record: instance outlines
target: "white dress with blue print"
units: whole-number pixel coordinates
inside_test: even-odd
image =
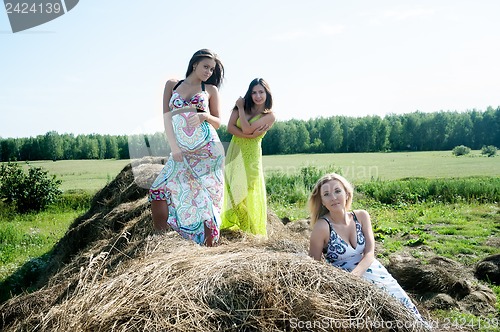
[[[320,217],[329,223],[330,231],[330,239],[324,252],[324,256],[327,262],[335,266],[350,272],[356,267],[362,258],[365,247],[365,238],[362,231],[362,227],[353,211],[352,214],[356,225],[357,241],[356,249],[354,248],[340,237],[335,231],[332,222],[326,216]],[[407,294],[382,264],[376,258],[367,270],[363,275],[365,279],[383,289],[403,303],[405,307],[411,310],[420,319],[422,319],[416,307]]]

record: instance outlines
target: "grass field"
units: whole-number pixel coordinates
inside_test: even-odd
[[[85,213],[85,209],[75,210],[71,210],[51,209],[35,214],[22,215],[14,213],[0,204],[0,281],[1,281],[15,271],[25,263],[30,260],[36,260],[47,252],[63,237],[71,223],[81,214]]]
[[[453,156],[451,151],[433,151],[429,152],[375,153],[311,154],[307,155],[301,154],[269,156],[263,156],[263,166],[266,173],[277,171],[289,173],[295,173],[303,166],[315,166],[319,168],[324,168],[333,165],[342,169],[343,175],[351,181],[357,183],[374,179],[389,180],[411,177],[440,178],[453,177],[463,177],[479,175],[500,176],[500,157],[487,158],[481,155],[479,151],[472,151],[470,155],[458,157]],[[97,191],[113,179],[130,160],[71,160],[69,161],[43,161],[29,162],[34,166],[42,167],[62,180],[61,190],[76,190]]]
[[[56,175],[62,182],[61,189],[65,191],[70,190],[96,191],[102,188],[109,182],[114,179],[119,172],[131,161],[127,159],[125,160],[63,160],[54,162],[52,161],[38,161],[30,162],[30,165],[48,170],[50,174]],[[23,164],[27,167],[25,163]]]
[[[329,165],[334,165],[341,168],[344,176],[353,182],[369,181],[373,179],[392,180],[410,177],[440,178],[451,177],[463,177],[480,175],[493,176],[500,176],[500,158],[496,157],[490,158],[481,155],[479,151],[472,151],[470,155],[456,157],[449,151],[432,151],[428,152],[369,153],[312,154],[306,155],[297,154],[293,155],[263,156],[263,164],[266,172],[275,171],[283,171],[289,173],[295,173],[300,167],[307,166],[325,167]]]

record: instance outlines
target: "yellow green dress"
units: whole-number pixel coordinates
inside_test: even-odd
[[[266,228],[267,214],[266,192],[262,162],[262,152],[261,143],[265,134],[255,138],[245,138],[233,136],[227,151],[225,163],[224,202],[221,217],[221,229],[241,230],[247,232],[257,235],[267,236]],[[248,121],[251,123],[261,118],[262,114],[260,114]],[[238,119],[236,125],[241,128],[240,120]]]

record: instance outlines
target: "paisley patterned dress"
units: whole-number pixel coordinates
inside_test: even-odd
[[[355,268],[362,258],[365,247],[365,238],[362,231],[362,227],[353,211],[352,213],[356,227],[357,241],[355,249],[337,234],[334,229],[333,224],[326,216],[319,218],[324,220],[329,224],[330,230],[330,239],[327,246],[324,250],[324,256],[326,261],[334,266],[341,268],[350,272]],[[415,314],[418,319],[422,320],[420,313],[407,294],[382,264],[376,258],[363,275],[363,277],[367,280],[383,289],[403,303],[403,305]]]
[[[262,154],[261,143],[265,134],[255,138],[245,138],[233,136],[227,151],[225,169],[225,189],[221,228],[224,229],[240,230],[254,234],[266,236],[267,209],[266,196],[266,192],[262,162]],[[249,120],[250,124],[261,118],[262,113]],[[236,125],[241,128],[240,118],[238,119]]]
[[[205,240],[204,224],[209,228],[214,241],[218,241],[220,225],[220,215],[223,199],[223,182],[224,150],[214,126],[205,121],[196,127],[190,127],[187,121],[191,117],[196,116],[197,112],[192,111],[182,112],[187,108],[195,108],[200,112],[208,112],[208,94],[202,84],[202,91],[196,94],[189,100],[184,100],[174,88],[169,104],[170,111],[175,113],[172,116],[172,126],[178,145],[182,152],[183,158],[182,162],[177,162],[170,156],[162,170],[149,190],[149,201],[156,200],[165,200],[168,205],[169,216],[166,222],[184,238],[203,244]]]

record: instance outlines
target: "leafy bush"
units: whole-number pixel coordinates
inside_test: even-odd
[[[497,148],[495,146],[491,145],[487,146],[483,146],[481,150],[481,154],[486,155],[489,157],[491,157],[495,156],[497,152]]]
[[[470,153],[471,149],[469,147],[462,145],[458,146],[457,146],[452,150],[452,154],[456,156],[466,155]]]
[[[14,204],[20,213],[26,213],[32,211],[36,212],[43,210],[58,199],[62,193],[59,187],[62,181],[55,178],[55,176],[49,177],[47,171],[39,167],[34,167],[30,166],[27,175],[20,165],[16,163],[9,162],[0,166],[0,199],[9,204]]]

